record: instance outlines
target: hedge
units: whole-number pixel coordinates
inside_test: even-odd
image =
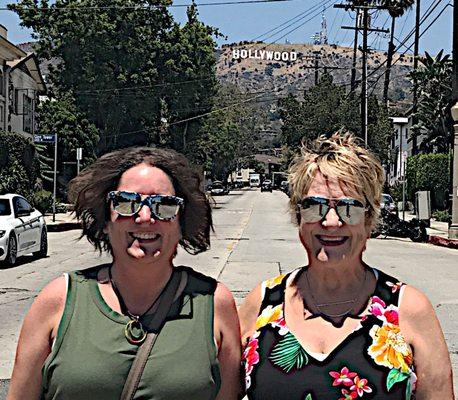
[[[423,154],[415,156],[408,157],[407,162],[406,175],[407,191],[408,199],[413,202],[415,199],[415,192],[425,190],[430,191],[431,197],[432,209],[444,209],[446,197],[449,191],[450,177],[450,154]]]
[[[35,153],[35,148],[31,139],[27,138],[22,135],[17,133],[0,131],[0,194],[11,193],[18,193],[29,199],[32,199],[35,186],[39,172],[39,164],[38,159]]]

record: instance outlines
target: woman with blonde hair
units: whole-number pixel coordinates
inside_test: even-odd
[[[239,312],[244,350],[245,379],[248,399],[281,400],[411,399],[415,393],[417,399],[442,400],[453,399],[450,358],[439,323],[432,307],[425,295],[415,288],[365,263],[362,256],[371,231],[377,220],[384,177],[383,170],[378,160],[350,134],[336,133],[329,138],[320,137],[310,147],[302,146],[301,153],[290,166],[290,209],[299,229],[299,237],[307,253],[308,265],[262,283],[248,295]]]

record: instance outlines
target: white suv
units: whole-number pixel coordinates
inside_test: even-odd
[[[42,214],[31,206],[24,197],[16,194],[7,194],[5,195],[0,195],[0,261],[6,262],[9,265],[14,265],[19,256],[31,253],[35,256],[40,257],[44,257],[47,255],[48,247],[47,233],[45,221]]]

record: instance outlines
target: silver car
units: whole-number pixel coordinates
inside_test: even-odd
[[[390,212],[396,212],[397,210],[397,208],[395,203],[391,195],[387,194],[382,194],[381,202],[380,203],[380,207],[385,209]]]
[[[34,256],[43,257],[47,255],[48,248],[47,231],[45,221],[43,215],[39,211],[32,207],[28,201],[23,197],[17,194],[8,194],[4,195],[0,195],[0,261],[9,265],[15,265],[18,257],[27,254],[33,253]]]

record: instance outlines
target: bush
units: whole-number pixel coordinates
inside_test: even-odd
[[[451,216],[448,211],[449,210],[445,210],[441,211],[436,211],[433,213],[433,217],[436,221],[441,222],[445,222],[450,223],[451,221]]]
[[[43,190],[39,190],[41,191],[36,192],[33,197],[33,203],[35,207],[36,208],[42,213],[44,214],[52,210],[53,198],[53,196],[51,192]]]
[[[11,193],[17,193],[29,199],[33,198],[33,194],[39,170],[39,164],[35,152],[35,148],[32,140],[17,133],[0,131],[0,141],[1,145],[0,156],[0,194]]]
[[[450,156],[447,154],[423,154],[408,158],[406,174],[408,199],[414,201],[415,192],[424,190],[431,192],[431,202],[432,209],[443,209],[446,192],[448,191],[450,178]]]

